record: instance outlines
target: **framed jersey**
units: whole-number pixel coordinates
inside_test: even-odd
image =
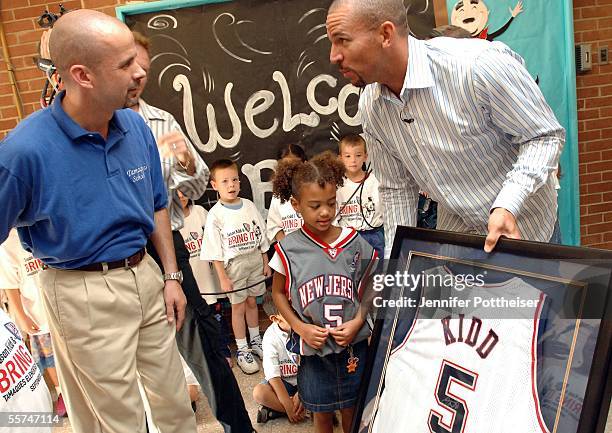
[[[483,253],[484,237],[423,229],[399,227],[385,275],[375,275],[373,285],[376,323],[352,429],[353,433],[392,433],[417,432],[450,433],[498,432],[591,433],[604,431],[612,394],[611,357],[612,321],[612,252],[505,239],[500,240],[493,254]]]

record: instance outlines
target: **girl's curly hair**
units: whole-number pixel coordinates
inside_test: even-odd
[[[273,181],[273,195],[280,198],[281,203],[288,201],[292,197],[298,197],[302,185],[306,183],[315,183],[323,188],[326,183],[332,184],[337,188],[343,185],[344,179],[345,167],[335,154],[330,151],[325,151],[304,162],[296,159],[279,161]]]

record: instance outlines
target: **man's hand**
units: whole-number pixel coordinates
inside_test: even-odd
[[[165,282],[164,293],[164,299],[166,307],[166,313],[168,322],[171,323],[176,320],[176,330],[178,331],[182,326],[185,316],[186,299],[183,292],[180,284],[175,280],[168,280]]]
[[[193,159],[193,157],[189,151],[184,137],[182,133],[178,131],[172,131],[159,137],[158,142],[158,146],[160,154],[163,158],[169,158],[173,156],[175,157],[184,165]]]
[[[521,239],[521,236],[514,215],[504,208],[495,208],[490,215],[488,225],[488,233],[485,242],[484,251],[489,253],[493,250],[497,243],[500,236],[505,236],[514,239]]]
[[[325,328],[310,324],[303,324],[295,330],[308,345],[313,348],[317,350],[322,347],[325,343],[330,332]]]
[[[364,321],[360,316],[355,318],[344,323],[340,326],[330,329],[329,332],[332,336],[338,345],[345,347],[349,345],[354,339],[356,335],[363,325]]]

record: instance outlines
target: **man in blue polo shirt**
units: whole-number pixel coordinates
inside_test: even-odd
[[[151,404],[154,420],[160,432],[196,432],[174,336],[184,317],[185,299],[180,286],[181,277],[176,265],[167,209],[167,197],[161,173],[159,155],[151,131],[133,110],[120,110],[133,95],[145,73],[135,61],[136,50],[131,31],[119,21],[101,13],[87,10],[77,10],[63,16],[54,26],[50,39],[51,56],[63,80],[65,91],[58,96],[51,107],[35,113],[19,124],[0,145],[0,198],[5,205],[0,210],[0,242],[4,241],[11,227],[17,226],[23,246],[49,267],[41,275],[41,284],[56,356],[58,373],[74,433],[129,433],[145,431],[143,406],[135,377],[139,373]],[[159,253],[166,273],[162,277],[159,267],[143,250],[149,236]]]

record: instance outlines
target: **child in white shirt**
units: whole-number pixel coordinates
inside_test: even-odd
[[[299,356],[287,350],[286,345],[288,338],[288,334],[291,329],[288,323],[281,315],[270,316],[272,323],[265,332],[263,339],[264,358],[263,365],[265,380],[253,389],[253,399],[262,406],[257,413],[257,423],[264,423],[268,420],[285,413],[291,422],[298,422],[304,418],[304,409],[297,392],[297,376]]]
[[[222,291],[226,292],[232,306],[232,326],[237,345],[237,363],[244,373],[251,374],[259,371],[259,365],[252,355],[251,350],[261,359],[263,358],[262,340],[260,335],[256,297],[265,294],[265,278],[271,275],[267,254],[269,244],[264,232],[266,224],[252,201],[239,197],[240,185],[237,164],[231,160],[225,159],[214,162],[210,169],[212,186],[219,193],[219,200],[210,210],[206,221],[201,259],[212,262],[218,276]],[[249,349],[246,337],[245,317],[249,332],[251,349]]]
[[[54,358],[49,327],[40,291],[39,274],[42,270],[43,263],[30,253],[24,250],[19,239],[17,231],[13,228],[4,243],[0,247],[0,289],[4,289],[8,299],[10,313],[22,332],[29,335],[34,359],[42,373],[46,372],[55,388],[58,398],[56,409],[57,415],[66,416],[65,406],[59,387]]]
[[[278,197],[273,196],[268,212],[267,221],[267,234],[269,242],[279,241],[290,233],[301,228],[303,221],[302,217],[297,214],[290,201],[282,203]],[[302,147],[296,144],[288,144],[281,152],[279,160],[295,158],[306,162],[306,155]]]
[[[5,372],[9,371],[13,373],[4,375],[0,388],[0,395],[2,403],[1,410],[4,422],[0,427],[0,433],[20,432],[25,433],[52,433],[52,425],[44,425],[36,426],[18,425],[12,426],[7,423],[10,413],[17,414],[29,412],[43,415],[45,421],[52,422],[59,425],[58,419],[54,416],[48,417],[44,414],[51,412],[52,408],[51,397],[42,374],[33,357],[29,352],[17,327],[4,310],[0,309],[0,351],[3,355],[0,359],[0,371]]]
[[[384,254],[384,237],[382,204],[379,198],[379,183],[373,173],[366,173],[363,168],[367,158],[366,142],[360,135],[352,134],[342,138],[339,143],[339,156],[346,167],[344,185],[337,190],[337,199],[339,210],[338,226],[343,227],[351,227],[357,230],[362,237],[374,248],[381,258]]]

